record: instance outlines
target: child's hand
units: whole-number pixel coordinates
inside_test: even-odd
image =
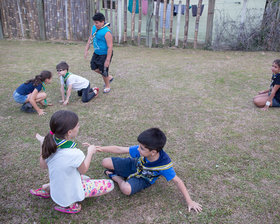
[[[65,100],[63,103],[64,107],[65,106],[68,104],[68,100]]]
[[[87,146],[88,148],[88,153],[95,154],[97,150],[96,151],[96,147],[94,145],[90,145],[90,144],[86,142],[82,144],[84,145],[82,146]]]
[[[97,153],[98,152],[102,152],[102,147],[100,146],[96,146]]]
[[[62,104],[64,103],[64,100],[59,100],[59,103]]]
[[[261,108],[261,110],[266,111],[267,111],[269,107],[267,106],[263,106],[265,107]]]
[[[47,113],[43,111],[45,110],[39,109],[38,111],[38,115],[41,116],[45,114]]]
[[[37,133],[36,134],[35,136],[38,141],[42,144],[43,144],[44,138],[44,137]]]
[[[188,210],[190,213],[191,209],[192,209],[196,211],[198,213],[202,211],[202,206],[198,203],[194,201],[191,201],[188,205]]]
[[[53,106],[53,104],[51,103],[49,103],[45,106]]]

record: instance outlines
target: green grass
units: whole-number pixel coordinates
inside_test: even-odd
[[[0,223],[174,223],[279,223],[280,187],[279,189],[280,170],[279,109],[270,109],[266,113],[252,105],[252,99],[257,92],[268,88],[271,76],[270,65],[279,54],[272,52],[219,52],[185,49],[149,49],[141,47],[114,47],[114,55],[110,69],[115,78],[110,94],[102,94],[103,81],[99,75],[89,70],[89,59],[83,59],[84,43],[66,44],[48,42],[1,40],[0,45],[0,92],[1,108],[0,112],[1,132],[1,159],[0,188],[1,194]],[[79,114],[81,127],[77,142],[81,149],[86,153],[86,149],[80,145],[85,141],[98,145],[117,145],[126,146],[137,144],[136,140],[139,133],[150,127],[160,127],[167,135],[167,144],[165,149],[173,160],[176,173],[185,183],[193,199],[203,205],[203,212],[199,214],[189,213],[183,198],[174,185],[161,178],[150,188],[130,197],[122,195],[118,187],[111,193],[98,198],[85,199],[82,203],[82,212],[75,215],[60,214],[53,209],[54,203],[50,200],[37,198],[29,194],[29,189],[38,187],[48,181],[48,173],[38,167],[39,145],[34,137],[36,132],[45,135],[49,130],[49,119],[54,112],[66,108],[58,103],[60,99],[59,83],[55,67],[62,59],[69,63],[71,72],[85,77],[90,80],[92,86],[101,87],[101,94],[94,100],[84,105],[74,92],[67,108]],[[20,84],[40,73],[43,69],[53,71],[54,78],[53,83],[47,87],[48,99],[55,105],[46,109],[47,114],[41,117],[20,112],[20,106],[12,100],[12,93]],[[94,178],[104,178],[101,163],[102,159],[111,155],[99,153],[94,156],[88,175]]]

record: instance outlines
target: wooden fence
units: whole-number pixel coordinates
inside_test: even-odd
[[[187,47],[189,24],[189,6],[191,0],[179,1],[179,9],[176,23],[177,27],[173,27],[173,10],[174,0],[156,0],[155,16],[154,13],[154,0],[133,0],[131,16],[131,24],[128,24],[128,0],[1,0],[0,7],[0,38],[16,38],[31,39],[54,40],[87,40],[93,23],[91,18],[95,13],[100,11],[104,13],[106,18],[111,24],[112,33],[114,38],[114,42],[123,43],[142,44],[144,39],[149,47],[161,45],[177,46]],[[211,45],[215,0],[209,0],[208,5],[205,45]],[[163,1],[163,24],[165,24],[167,13],[167,5],[171,4],[170,25],[168,29],[164,26],[159,31],[159,5]],[[197,14],[195,24],[195,33],[193,43],[195,49],[197,46],[197,40],[202,0],[198,0]],[[184,38],[179,40],[181,5],[185,5]],[[145,27],[143,24],[142,3],[148,4],[146,15]],[[136,18],[136,5],[137,3],[139,13]],[[139,30],[135,30],[136,25]]]

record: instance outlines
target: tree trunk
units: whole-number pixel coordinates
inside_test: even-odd
[[[142,16],[142,2],[143,1],[139,0],[139,13],[138,28],[138,46],[140,46],[141,42],[141,30]]]
[[[158,36],[159,20],[159,12],[160,0],[157,0],[156,7],[155,23],[155,42],[157,48],[158,46]]]
[[[172,36],[173,22],[173,18],[174,4],[174,0],[171,0],[171,9],[170,24],[170,30],[169,43],[169,47],[171,47],[172,43]]]

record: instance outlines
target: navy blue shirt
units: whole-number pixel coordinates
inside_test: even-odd
[[[39,91],[37,92],[40,92],[42,88],[42,84],[37,85],[39,86],[34,86],[32,82],[31,82],[27,84],[24,83],[19,86],[16,90],[17,93],[21,95],[27,95],[33,92],[35,88]]]
[[[272,88],[276,85],[280,85],[280,73],[276,74],[273,74],[272,77],[270,88],[270,94],[272,90]],[[279,103],[280,101],[280,87],[277,92],[276,92],[274,97]]]

